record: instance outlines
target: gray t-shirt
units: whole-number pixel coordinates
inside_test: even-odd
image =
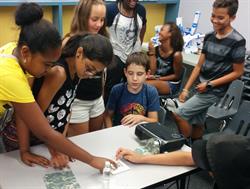
[[[202,52],[205,56],[205,61],[202,66],[199,78],[200,82],[203,82],[216,79],[228,74],[233,71],[233,64],[240,64],[244,63],[245,55],[246,48],[245,47],[246,41],[242,35],[234,29],[227,37],[220,39],[216,38],[216,34],[214,31],[209,33],[205,36]],[[212,93],[218,96],[223,96],[225,93],[230,83],[226,83],[228,84],[217,86],[207,92]]]

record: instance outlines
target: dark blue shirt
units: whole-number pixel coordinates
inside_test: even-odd
[[[113,125],[118,125],[122,124],[120,122],[123,117],[129,114],[134,114],[146,116],[148,112],[159,111],[159,97],[156,88],[150,85],[144,84],[140,92],[136,94],[134,94],[128,91],[127,87],[127,83],[121,83],[114,86],[111,91],[107,105],[107,109],[113,111],[114,111],[114,121]]]

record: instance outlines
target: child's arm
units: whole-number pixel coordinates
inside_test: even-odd
[[[48,71],[50,72],[47,72],[45,77],[41,88],[39,92],[36,100],[40,107],[43,112],[48,108],[52,100],[57,92],[62,86],[66,79],[66,74],[64,68],[63,68],[60,66],[55,66]]]
[[[104,113],[104,119],[105,127],[108,128],[112,127],[113,125],[113,121],[112,121],[114,113],[117,107],[116,107],[119,100],[118,98],[122,96],[123,89],[124,85],[122,86],[120,87],[122,88],[118,88],[115,86],[112,88],[109,96],[108,101],[106,105],[106,109]]]
[[[51,155],[51,159],[50,164],[52,167],[61,169],[65,167],[69,167],[68,166],[69,161],[72,161],[72,159],[68,156],[55,150],[54,148],[47,144],[48,149]],[[69,125],[69,121],[65,126],[64,130],[62,134],[63,134],[66,138],[68,129]],[[70,112],[69,119],[70,121],[71,115],[71,114]]]
[[[144,38],[146,30],[146,24],[144,24],[141,29],[140,34],[140,39],[142,45]]]
[[[51,155],[51,159],[50,164],[53,168],[60,169],[61,169],[68,166],[69,160],[69,156],[66,155],[60,152],[59,152],[49,145],[47,143],[47,147]]]
[[[54,148],[59,151],[66,154],[71,157],[77,159],[90,165],[91,166],[100,170],[104,167],[104,164],[107,160],[114,164],[112,160],[105,158],[94,156],[65,138],[63,135],[52,129],[48,123],[48,122],[40,108],[37,104],[36,102],[26,103],[22,103],[12,102],[15,111],[25,123],[33,133],[43,141],[48,144],[49,144]]]
[[[106,79],[107,73],[107,69],[105,68],[102,73],[102,95],[104,98],[104,94],[105,90],[104,91],[105,87]]]
[[[150,40],[148,48],[148,54],[150,61],[150,74],[153,75],[154,75],[157,69],[157,65],[156,56],[155,48],[152,42]]]
[[[141,115],[130,114],[122,118],[124,119],[121,120],[121,124],[124,125],[133,126],[139,123],[144,122],[149,122],[147,123],[153,122],[157,122],[158,120],[158,113],[155,111],[151,111],[153,112],[148,112],[148,117]]]
[[[202,53],[200,56],[198,63],[194,68],[184,88],[179,97],[179,101],[182,102],[184,102],[185,101],[187,96],[188,96],[189,90],[199,75],[200,73],[201,68],[205,61],[205,54]]]
[[[41,88],[37,97],[37,102],[43,112],[47,109],[53,98],[57,92],[62,86],[66,79],[66,74],[64,69],[60,66],[54,66],[46,75],[43,84]],[[49,145],[47,145],[49,151],[51,155],[51,166],[55,168],[61,168],[67,166],[67,165],[69,161],[69,157],[63,154],[58,152]]]
[[[17,116],[15,116],[17,130],[18,138],[20,153],[21,160],[27,165],[29,166],[33,166],[34,163],[43,167],[48,167],[50,163],[48,159],[42,156],[34,154],[30,152],[30,145],[29,140],[30,136],[30,132],[29,130],[22,120]]]
[[[152,155],[142,155],[135,152],[131,150],[122,148],[119,148],[117,152],[116,153],[116,158],[118,159],[123,158],[131,162],[136,163],[152,164],[163,165],[174,165],[187,166],[191,166],[195,165],[194,161],[192,157],[192,153],[190,152],[178,151],[167,153]]]
[[[148,119],[144,121],[149,122],[158,122],[158,112],[156,111],[150,111],[152,112],[148,112],[148,116],[146,118]]]
[[[24,123],[16,113],[15,118],[15,120],[18,138],[20,154],[21,159],[25,164],[29,166],[33,166],[33,164],[37,164],[44,167],[48,167],[49,165],[49,160],[46,158],[42,156],[34,154],[30,152],[30,145],[29,141],[30,135],[30,131]],[[34,78],[33,77],[29,77],[31,78],[28,78],[29,85],[32,87],[34,82]]]
[[[238,64],[233,64],[233,71],[221,77],[214,80],[211,80],[210,82],[212,85],[214,87],[229,83],[239,78],[244,72],[244,63],[236,63]]]
[[[143,115],[141,115],[133,114],[133,108],[132,111],[131,109],[132,113],[122,118],[121,122],[124,126],[125,125],[133,126],[141,122],[157,122],[158,120],[158,111],[160,107],[159,100],[158,92],[157,92],[156,88],[153,87],[148,85],[145,85],[146,88],[145,93],[147,101],[147,107],[145,107],[145,108],[147,112],[147,116]]]
[[[114,113],[114,111],[109,110],[105,110],[104,119],[106,129],[107,128],[109,128],[113,126],[112,120]]]
[[[66,75],[64,69],[59,66],[52,67],[46,75],[42,86],[37,97],[37,102],[43,112],[46,110],[57,91],[58,91],[64,82],[66,78]],[[26,126],[22,126],[20,121],[17,125],[18,131],[19,143],[21,155],[21,159],[25,162],[29,162],[41,165],[41,163],[45,163],[44,161],[40,162],[41,156],[36,155],[29,152],[29,131]],[[47,166],[47,160],[45,165]]]

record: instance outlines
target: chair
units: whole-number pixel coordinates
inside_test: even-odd
[[[245,62],[244,67],[244,73],[242,77],[241,78],[241,79],[244,83],[243,98],[243,99],[248,100],[250,100],[250,52],[247,53],[249,54],[246,54]]]
[[[225,95],[221,98],[219,102],[212,105],[208,110],[207,115],[216,119],[223,119],[231,116],[235,114],[238,110],[240,104],[241,98],[243,92],[244,84],[241,80],[234,80],[230,85]]]
[[[160,105],[160,110],[158,112],[158,122],[162,124],[163,126],[165,124],[166,114],[167,113],[165,109],[161,106]]]
[[[222,130],[228,123],[233,115],[236,114],[240,105],[242,94],[243,94],[244,84],[243,82],[239,80],[234,80],[230,85],[226,93],[220,100],[220,101],[214,104],[208,109],[207,113],[207,117],[209,117],[213,118],[217,121],[216,126],[218,123],[218,126],[214,127],[214,124],[212,128],[218,128],[215,130]],[[210,124],[207,124],[209,120],[207,119],[205,123],[205,128],[208,132],[208,125]]]
[[[235,134],[239,135],[246,136],[250,137],[250,101],[243,100],[241,104],[237,113],[238,114],[235,114],[229,124],[222,132],[229,134]]]
[[[232,119],[226,127],[222,130],[220,132],[230,134],[235,134],[239,135],[246,136],[250,137],[250,101],[243,100],[240,106],[238,111],[232,118]],[[213,133],[207,134],[203,136],[203,139],[207,140],[213,135],[219,132],[217,132]]]

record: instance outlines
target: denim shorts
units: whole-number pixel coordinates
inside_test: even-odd
[[[218,102],[220,98],[217,96],[213,94],[201,93],[197,93],[189,99],[179,107],[177,108],[175,113],[179,115],[180,117],[189,122],[189,124],[204,124],[208,108],[215,103]]]
[[[176,94],[180,87],[181,82],[175,82],[167,81],[168,85],[170,89],[170,95],[172,95]]]

